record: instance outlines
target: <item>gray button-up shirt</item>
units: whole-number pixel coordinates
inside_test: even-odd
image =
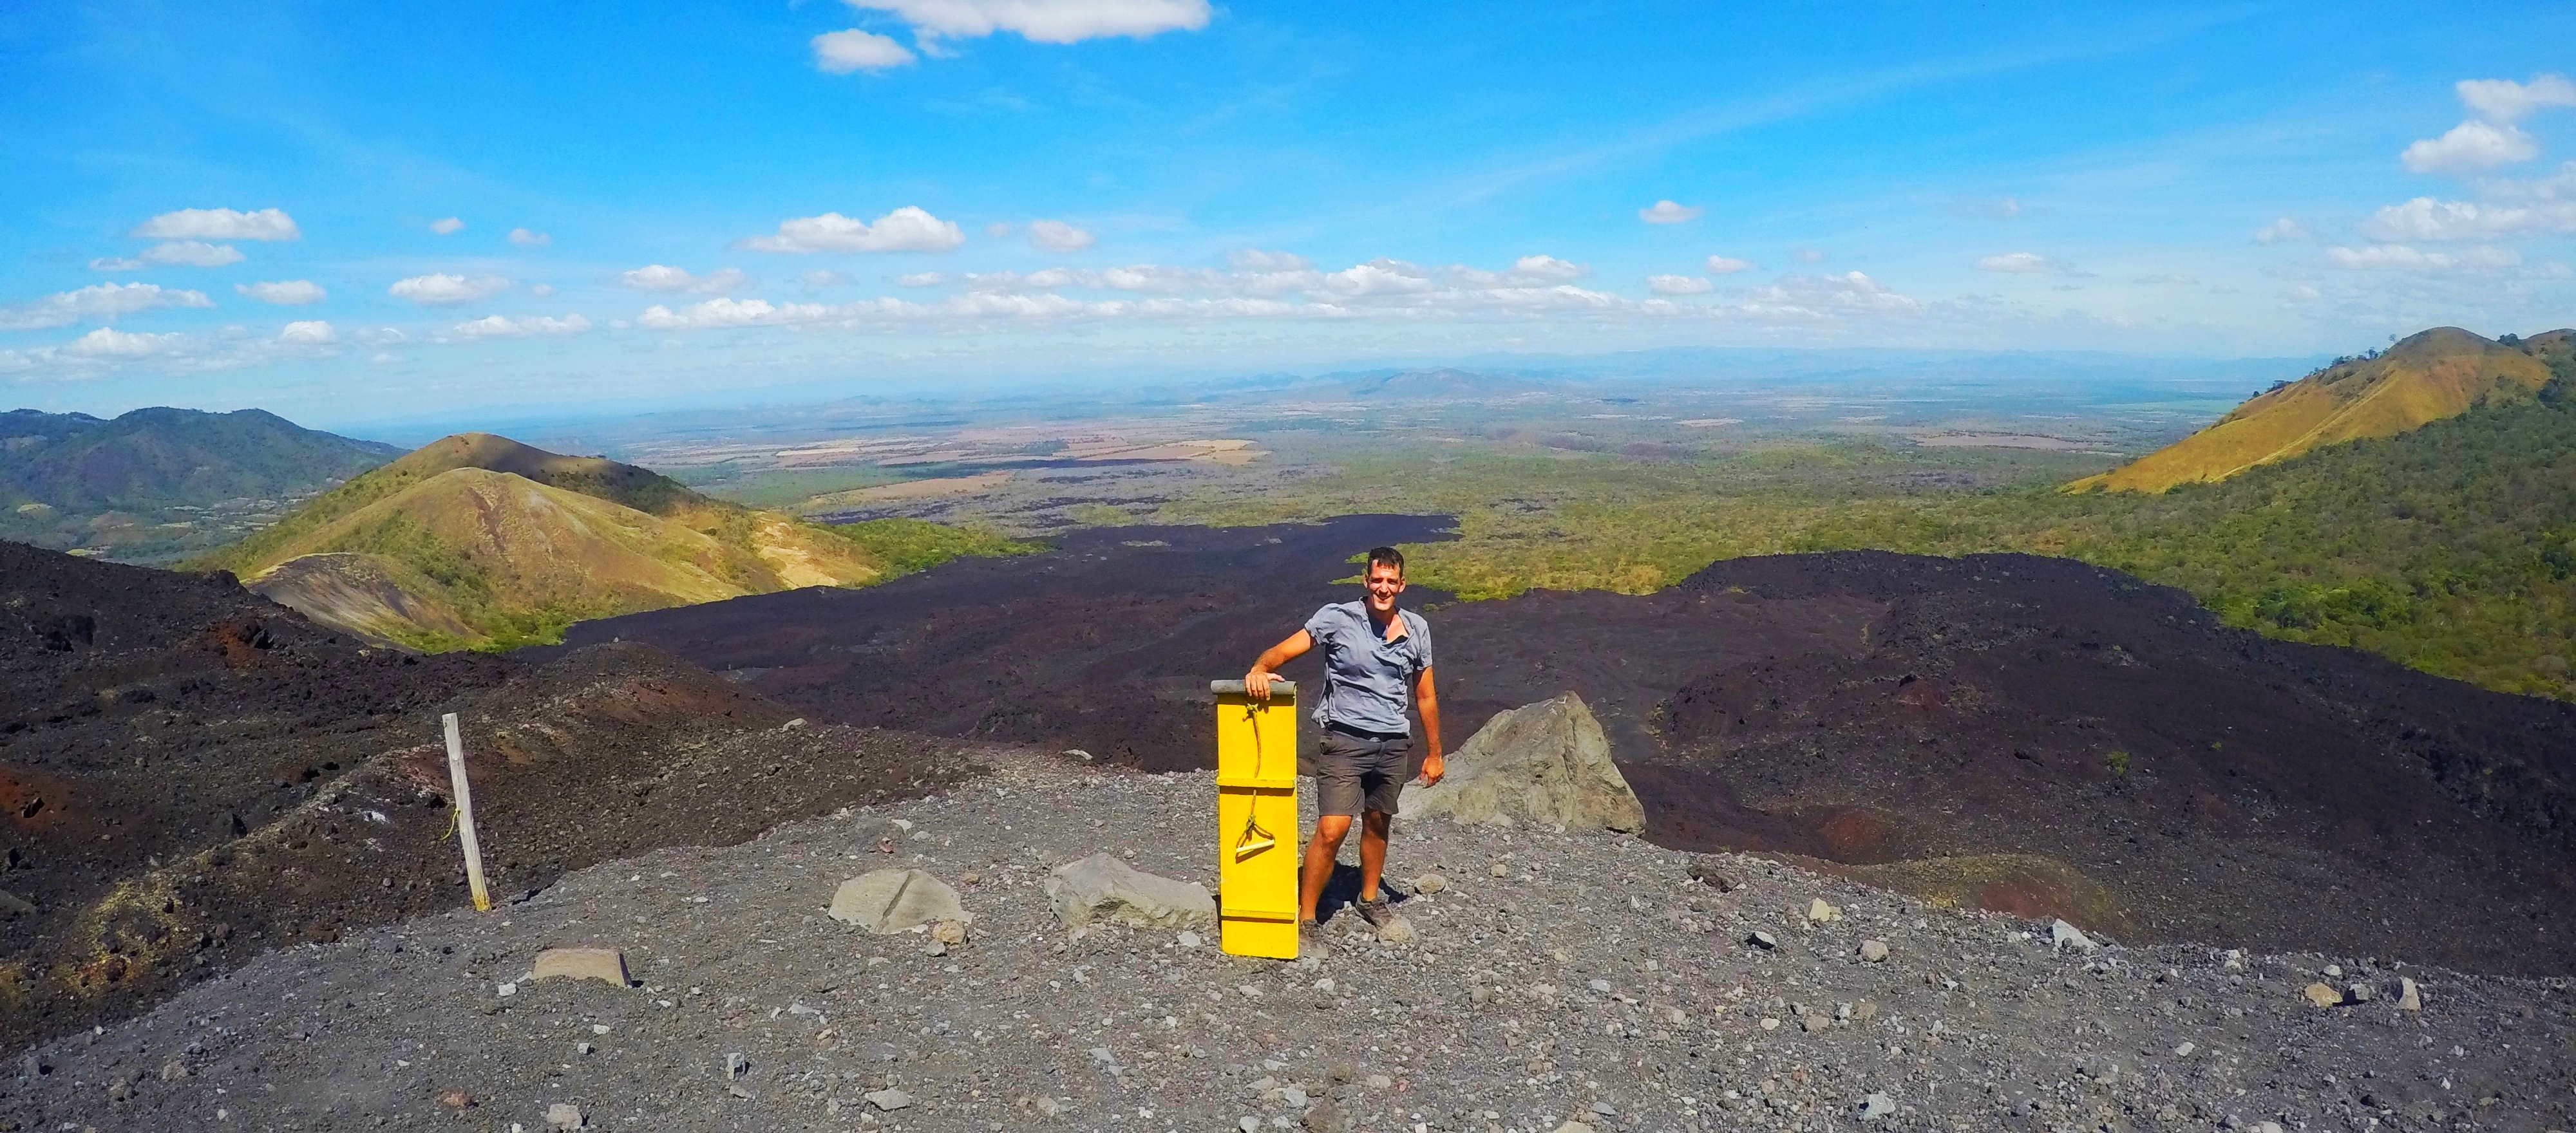
[[[1303,627],[1324,654],[1326,689],[1313,714],[1318,724],[1338,723],[1351,728],[1383,733],[1409,734],[1410,685],[1415,675],[1433,666],[1433,653],[1427,622],[1418,614],[1401,608],[1396,612],[1405,625],[1405,635],[1392,643],[1385,641],[1382,631],[1370,618],[1364,600],[1322,606]]]

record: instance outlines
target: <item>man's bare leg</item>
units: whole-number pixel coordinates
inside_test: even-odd
[[[1299,896],[1301,921],[1315,921],[1321,894],[1333,871],[1339,850],[1351,824],[1350,815],[1326,815],[1318,817],[1314,833],[1307,846],[1303,863]],[[1379,861],[1383,860],[1383,833],[1379,837]],[[1364,861],[1369,836],[1364,830],[1363,839]]]
[[[1374,901],[1379,898],[1379,883],[1387,851],[1392,817],[1384,811],[1365,811],[1360,846],[1361,872],[1361,888],[1359,900]]]

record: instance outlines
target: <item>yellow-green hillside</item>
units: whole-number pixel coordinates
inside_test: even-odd
[[[2526,340],[2494,341],[2458,328],[2439,327],[2416,334],[2375,355],[2342,360],[2300,380],[2280,385],[2246,402],[2213,425],[2128,465],[2065,485],[2068,491],[2111,490],[2162,492],[2179,484],[2217,482],[2252,468],[2340,442],[2397,435],[2483,404],[2517,401],[2535,394],[2551,377],[2547,357],[2567,352],[2576,332],[2554,331]]]
[[[267,530],[187,565],[235,571],[249,587],[326,624],[424,650],[498,648],[556,640],[573,621],[801,587],[863,585],[958,554],[1012,553],[1026,548],[1005,540],[923,524],[887,532],[874,525],[833,528],[705,497],[648,470],[598,458],[565,457],[484,433],[448,437],[344,484]]]

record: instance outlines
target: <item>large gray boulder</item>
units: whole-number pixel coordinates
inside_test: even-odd
[[[1606,736],[1581,698],[1570,691],[1546,701],[1499,713],[1446,759],[1444,780],[1430,787],[1407,786],[1399,806],[1403,818],[1445,817],[1464,823],[1505,825],[1527,822],[1578,829],[1643,830],[1643,806],[1612,761]]]
[[[881,935],[943,922],[965,923],[972,918],[963,908],[955,890],[929,873],[918,869],[883,869],[845,881],[836,892],[828,913],[831,917]]]
[[[1058,867],[1044,884],[1048,898],[1068,926],[1082,926],[1099,919],[1141,928],[1180,928],[1213,925],[1218,918],[1214,898],[1204,886],[1138,871],[1105,851]]]

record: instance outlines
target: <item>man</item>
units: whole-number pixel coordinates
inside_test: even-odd
[[[1407,713],[1408,693],[1423,721],[1426,747],[1418,781],[1436,785],[1444,774],[1430,637],[1426,620],[1396,603],[1405,588],[1403,558],[1395,548],[1370,549],[1364,574],[1365,600],[1322,606],[1299,632],[1263,653],[1244,677],[1249,697],[1266,701],[1276,668],[1320,646],[1325,652],[1325,684],[1314,713],[1323,733],[1315,770],[1320,816],[1304,857],[1300,888],[1300,932],[1306,936],[1316,924],[1318,903],[1354,817],[1364,816],[1360,849],[1361,889],[1355,908],[1371,926],[1383,925],[1392,917],[1379,888],[1391,824],[1413,749]]]

